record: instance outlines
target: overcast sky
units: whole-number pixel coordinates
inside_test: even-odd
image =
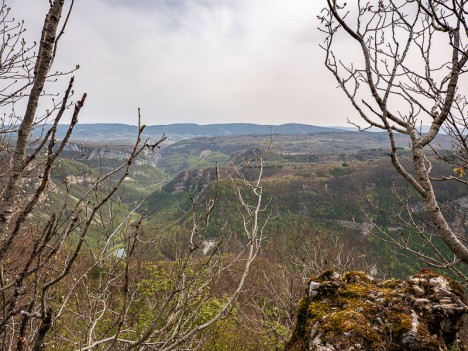
[[[141,106],[145,124],[193,123],[205,124],[214,123],[247,122],[265,124],[277,124],[294,122],[319,125],[346,125],[346,118],[356,114],[323,64],[324,55],[318,45],[324,38],[317,29],[317,15],[324,4],[323,0],[77,0],[66,33],[58,48],[57,69],[68,69],[78,64],[82,67],[76,74],[76,92],[88,92],[89,97],[80,119],[80,123],[111,122],[135,124],[137,108]],[[16,17],[25,19],[29,32],[28,37],[39,40],[42,22],[48,7],[49,0],[15,0],[10,2]]]

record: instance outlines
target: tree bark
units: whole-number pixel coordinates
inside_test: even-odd
[[[34,347],[33,347],[32,351],[41,351],[44,349],[43,346],[45,337],[52,325],[52,319],[53,313],[52,308],[48,309],[44,317],[43,317],[41,325],[37,332],[34,343]]]
[[[423,148],[415,131],[414,130],[411,136],[413,141],[412,154],[413,152],[413,163],[420,185],[424,190],[424,194],[422,194],[424,206],[434,225],[438,233],[444,242],[455,255],[464,262],[468,264],[468,248],[460,241],[451,228],[440,209],[428,172],[425,162],[425,157]]]
[[[25,165],[25,160],[30,134],[34,124],[38,103],[52,62],[57,30],[65,0],[55,0],[52,4],[48,13],[45,18],[38,55],[36,63],[34,81],[28,101],[25,114],[19,127],[15,149],[11,161],[11,173],[3,196],[0,213],[0,240],[4,240],[14,211],[19,188],[19,180],[24,169]]]

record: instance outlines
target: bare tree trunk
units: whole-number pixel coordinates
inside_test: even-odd
[[[46,313],[45,316],[43,316],[41,324],[39,328],[35,337],[34,344],[32,351],[40,351],[44,349],[43,346],[44,340],[47,333],[51,327],[52,325],[52,320],[53,312],[51,308],[49,308]]]
[[[419,179],[419,183],[424,190],[423,199],[424,205],[440,236],[453,253],[464,262],[468,264],[468,248],[459,239],[455,234],[442,213],[433,188],[425,162],[425,156],[422,147],[418,144],[414,145],[413,141],[413,161],[416,173]]]
[[[57,30],[65,0],[55,0],[52,5],[45,19],[39,51],[36,63],[34,82],[28,101],[26,111],[20,126],[18,133],[15,150],[11,161],[12,169],[3,197],[0,214],[0,240],[4,240],[12,217],[14,212],[16,200],[19,188],[19,180],[24,169],[25,165],[25,160],[30,134],[32,129],[39,100],[43,90],[53,57],[55,43]]]
[[[461,179],[468,168],[464,134],[458,127],[467,125],[467,113],[468,103],[459,86],[461,76],[467,73],[466,66],[468,59],[468,24],[466,20],[466,1],[398,0],[384,0],[377,2],[348,2],[336,0],[327,0],[328,6],[320,17],[323,25],[320,30],[327,35],[322,47],[326,53],[325,65],[334,76],[360,116],[369,126],[387,132],[391,149],[390,154],[393,166],[420,195],[426,212],[432,223],[421,223],[428,231],[439,236],[453,255],[442,253],[420,227],[413,223],[412,228],[421,234],[420,238],[435,250],[435,257],[431,258],[422,250],[412,250],[405,241],[395,244],[414,253],[427,263],[440,268],[450,268],[460,262],[468,264],[468,246],[450,225],[438,202],[431,175],[432,166],[424,148],[435,149],[434,140],[443,126],[447,124],[456,149],[452,154],[459,176],[442,176],[439,180],[454,179],[468,186],[468,181]],[[337,57],[334,50],[337,33],[343,33],[355,42],[356,51],[362,56],[358,65],[345,57]],[[403,157],[398,154],[394,133],[406,134],[411,139],[412,167],[407,167]],[[429,121],[428,133],[422,133],[420,126]],[[441,59],[445,62],[442,66],[435,62]]]

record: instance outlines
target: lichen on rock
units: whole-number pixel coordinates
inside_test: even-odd
[[[285,351],[379,350],[384,351],[409,350],[419,351],[464,350],[458,338],[462,317],[468,312],[468,308],[463,298],[463,289],[455,282],[428,270],[423,270],[406,281],[396,280],[379,280],[360,272],[349,272],[343,275],[328,271],[319,276],[312,277],[308,284],[307,294],[299,301],[297,320],[291,339],[285,345]]]

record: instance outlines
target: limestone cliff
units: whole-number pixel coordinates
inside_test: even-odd
[[[386,351],[407,350],[423,351],[440,350],[458,351],[465,350],[463,343],[459,338],[462,317],[467,314],[468,309],[463,297],[463,291],[458,283],[425,269],[406,281],[394,280],[381,280],[375,279],[361,272],[351,272],[341,275],[331,271],[326,272],[320,276],[314,277],[309,281],[307,293],[298,304],[297,322],[291,338],[285,347],[285,351],[303,351],[374,350]]]
[[[194,169],[188,170],[181,172],[175,177],[167,184],[163,188],[163,190],[169,193],[175,194],[189,191],[197,193],[198,192],[202,192],[208,185],[212,181],[216,179],[216,168],[202,168],[200,169]]]
[[[114,160],[125,161],[130,157],[132,145],[120,146],[116,145],[102,146],[97,146],[92,144],[84,145],[85,144],[67,143],[62,154],[62,155],[68,158],[74,159],[79,161],[84,160]],[[158,149],[152,150],[145,148],[142,151],[135,160],[134,164],[138,166],[145,165],[151,165],[156,166],[157,162],[162,158]]]

